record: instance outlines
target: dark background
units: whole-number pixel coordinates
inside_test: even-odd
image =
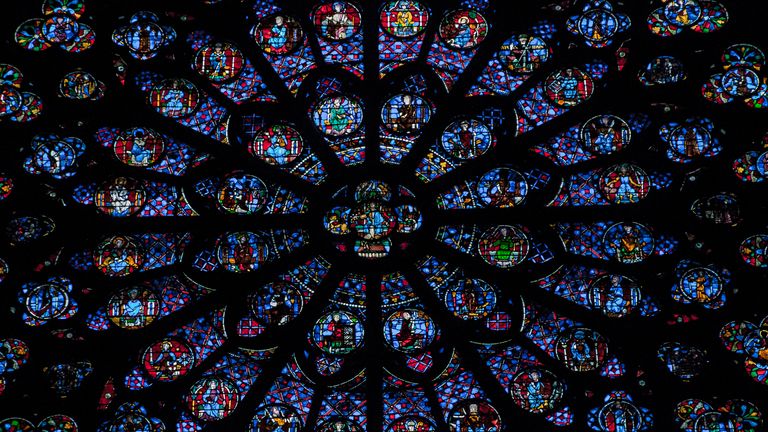
[[[765,232],[766,186],[741,183],[730,170],[730,160],[752,148],[766,130],[766,114],[736,103],[715,107],[700,96],[700,86],[715,70],[724,47],[742,41],[765,47],[764,17],[757,1],[731,1],[726,4],[732,19],[725,29],[707,36],[690,32],[664,39],[651,35],[643,22],[656,3],[633,1],[619,8],[630,14],[634,26],[609,49],[584,49],[576,38],[561,37],[554,61],[527,84],[534,84],[556,67],[601,58],[613,65],[605,86],[585,105],[521,138],[501,138],[497,156],[474,163],[427,188],[412,181],[408,169],[421,158],[409,158],[399,170],[381,165],[371,151],[365,167],[344,171],[325,155],[331,179],[321,190],[305,190],[316,202],[347,181],[373,176],[401,180],[416,191],[426,224],[409,252],[368,267],[370,288],[386,272],[402,267],[417,291],[424,294],[426,309],[444,330],[447,341],[456,345],[467,367],[475,371],[510,430],[550,430],[542,417],[522,414],[482,368],[459,323],[442,311],[413,272],[414,257],[438,252],[509,291],[551,307],[604,333],[631,371],[619,380],[596,379],[596,375],[571,373],[546,358],[547,365],[568,383],[567,403],[577,412],[574,429],[584,429],[584,414],[601,403],[606,390],[626,389],[655,414],[658,430],[672,430],[673,406],[690,396],[716,402],[738,397],[750,400],[768,414],[767,390],[747,377],[742,357],[726,352],[716,336],[724,323],[739,318],[757,323],[765,314],[766,272],[746,267],[737,255],[738,243],[752,233]],[[43,53],[22,51],[13,41],[14,28],[24,20],[41,15],[39,1],[16,2],[0,16],[0,60],[21,68],[27,86],[42,97],[46,106],[42,118],[26,125],[0,123],[0,171],[12,175],[17,185],[10,199],[0,203],[0,224],[21,215],[46,213],[58,224],[52,236],[27,246],[0,245],[0,256],[7,261],[12,273],[0,286],[0,337],[16,336],[29,344],[32,356],[28,365],[13,376],[0,400],[0,417],[21,416],[36,422],[49,414],[64,413],[76,418],[84,431],[92,430],[106,415],[95,410],[104,381],[112,375],[118,382],[147,344],[214,305],[238,304],[244,292],[319,251],[334,259],[334,269],[305,315],[315,317],[341,276],[361,269],[361,262],[332,253],[316,212],[286,222],[268,218],[235,219],[210,214],[201,221],[115,221],[81,208],[59,205],[76,182],[48,180],[19,173],[31,136],[44,131],[82,137],[92,146],[92,131],[101,126],[154,126],[207,150],[217,157],[209,171],[222,173],[233,167],[257,170],[296,187],[307,189],[299,181],[270,167],[243,159],[243,148],[226,149],[150,113],[135,88],[118,86],[111,61],[117,52],[128,62],[128,82],[137,70],[147,68],[173,75],[192,75],[183,41],[187,30],[202,28],[217,36],[233,41],[250,56],[278,96],[287,96],[249,39],[251,11],[234,0],[209,8],[190,0],[146,1],[91,0],[82,19],[96,30],[97,44],[83,54],[69,54],[54,47]],[[209,238],[224,230],[279,224],[310,223],[312,248],[253,275],[199,281],[218,290],[210,299],[129,335],[115,330],[91,335],[77,318],[59,324],[30,329],[12,310],[19,284],[59,274],[71,274],[78,290],[92,287],[92,293],[77,292],[82,318],[118,288],[162,271],[113,282],[94,274],[74,274],[63,265],[45,267],[37,274],[31,271],[63,245],[70,251],[92,246],[105,232],[192,231],[196,238]],[[490,271],[475,261],[450,252],[429,239],[441,223],[521,223],[538,228],[559,221],[629,218],[680,234],[682,241],[677,255],[630,267],[596,263],[632,276],[663,305],[659,318],[611,321],[527,285],[538,273]],[[632,149],[617,156],[650,168],[674,172],[676,185],[666,193],[653,195],[630,209],[543,209],[533,206],[501,212],[477,211],[461,215],[432,210],[432,195],[457,178],[481,173],[500,160],[520,166],[540,166],[561,175],[570,169],[559,170],[528,154],[527,148],[568,127],[600,113],[650,113],[654,122],[646,133],[634,138]],[[560,26],[568,14],[540,10],[545,2],[498,2],[488,15],[493,30],[451,96],[438,98],[440,110],[432,126],[451,116],[478,109],[490,102],[482,98],[465,101],[460,98],[498,46],[511,32],[523,32],[536,20],[550,16]],[[669,297],[675,263],[682,257],[721,264],[734,271],[733,293],[724,309],[713,313],[675,303]],[[654,133],[660,124],[690,116],[708,116],[716,122],[725,150],[715,159],[682,166],[666,161],[662,154],[651,150],[660,144]],[[135,10],[173,11],[160,18],[180,34],[174,46],[144,65],[110,42],[111,32]],[[232,417],[213,426],[211,430],[242,430],[290,352],[301,350],[306,316],[270,341],[260,341],[254,348],[281,344],[262,377]],[[683,383],[667,372],[655,357],[658,346],[665,341],[681,341],[707,349],[710,365],[693,383]],[[743,222],[734,228],[699,223],[688,210],[698,197],[725,191],[735,192],[741,202]],[[53,394],[41,369],[51,364],[89,359],[96,369],[81,388],[62,400]],[[107,95],[102,101],[78,103],[55,97],[59,79],[76,68],[86,69],[108,85]],[[636,79],[640,67],[658,55],[675,55],[684,62],[689,76],[683,83],[657,88],[643,87]],[[376,431],[380,423],[381,397],[378,385],[387,355],[375,331],[368,331],[364,363],[369,371],[369,430]],[[208,363],[177,382],[134,394],[118,393],[118,400],[143,400],[152,413],[167,413]],[[374,113],[387,90],[380,85],[365,83],[359,87],[370,113]],[[376,8],[369,5],[365,17],[366,53],[375,53]],[[615,71],[614,50],[625,39],[630,39],[629,65],[621,75]],[[98,180],[122,169],[112,163],[83,167],[84,174]],[[690,324],[668,325],[672,312],[698,315],[698,320]],[[370,295],[368,330],[376,323],[380,308],[378,296]],[[313,2],[293,0],[287,9],[306,18]],[[276,111],[297,117],[305,108],[298,102],[279,105]],[[428,2],[435,17],[454,6],[451,2]],[[366,58],[367,81],[373,80],[374,54]],[[84,341],[51,336],[56,327]],[[491,103],[509,110],[513,98]],[[604,159],[578,166],[608,166]],[[171,430],[176,416],[161,416]],[[591,262],[565,256],[557,262]],[[422,146],[436,130],[426,131]],[[228,345],[243,345],[232,336]],[[190,185],[194,179],[182,179],[180,184]],[[98,162],[104,156],[87,154]]]

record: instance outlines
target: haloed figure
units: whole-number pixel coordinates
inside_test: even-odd
[[[329,37],[336,40],[343,40],[350,36],[354,26],[353,22],[345,11],[345,4],[342,2],[335,2],[332,6],[332,13],[329,14],[323,19],[322,24],[324,26]]]

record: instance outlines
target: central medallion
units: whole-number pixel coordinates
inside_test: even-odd
[[[368,259],[377,259],[387,257],[392,249],[393,239],[400,240],[400,237],[414,232],[420,228],[422,221],[422,215],[414,204],[415,198],[412,192],[400,185],[395,192],[388,184],[378,180],[370,180],[359,184],[353,189],[349,186],[343,188],[333,195],[332,200],[335,205],[325,215],[324,223],[326,230],[340,238],[335,247],[341,251],[353,250],[360,257]],[[409,245],[403,237],[402,249]]]

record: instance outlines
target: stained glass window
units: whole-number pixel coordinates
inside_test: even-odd
[[[506,0],[165,0],[31,0],[6,2],[0,30],[0,431],[491,432],[542,431],[761,431],[768,406],[768,272],[768,194],[768,83],[764,18],[755,2],[728,0]]]

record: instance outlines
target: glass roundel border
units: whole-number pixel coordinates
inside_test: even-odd
[[[521,21],[506,22],[507,5],[471,0],[442,3],[407,0],[363,4],[341,1],[307,3],[202,1],[150,11],[119,6],[120,15],[79,0],[44,0],[41,8],[19,18],[13,42],[19,62],[0,63],[0,125],[19,145],[6,151],[0,175],[0,205],[7,228],[0,252],[0,282],[8,287],[8,331],[0,335],[0,399],[40,402],[41,410],[20,409],[0,418],[4,430],[146,430],[497,431],[523,427],[539,430],[759,430],[768,368],[765,310],[759,310],[755,286],[765,282],[768,239],[760,196],[768,170],[768,139],[757,120],[768,96],[764,55],[758,42],[734,38],[728,28],[749,22],[746,7],[707,0],[673,0],[648,7],[593,0],[514,7]],[[68,60],[43,77],[35,63],[57,55]],[[239,32],[222,17],[246,17]],[[75,406],[82,396],[98,402]],[[681,47],[698,49],[692,58]]]

